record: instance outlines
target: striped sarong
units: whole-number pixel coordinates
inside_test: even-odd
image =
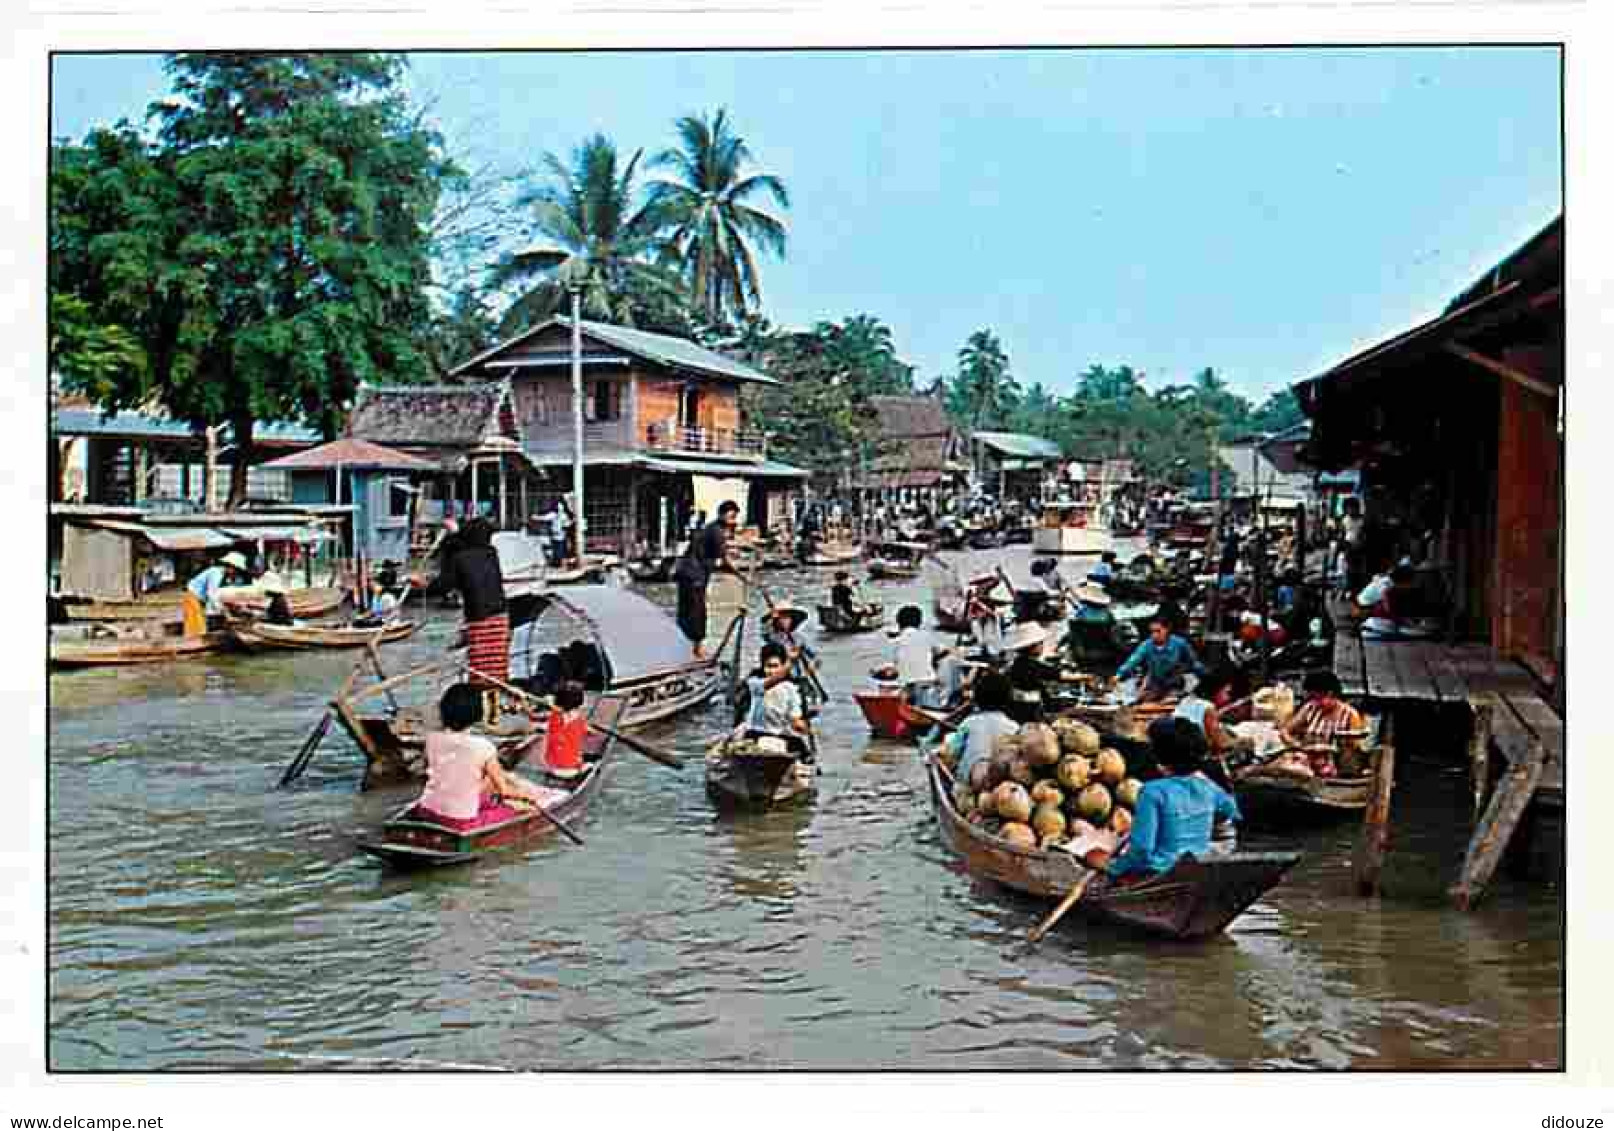
[[[476,683],[475,673],[481,673],[498,680],[509,682],[509,650],[510,632],[508,614],[501,613],[465,625],[465,636],[469,648],[468,665],[473,675],[470,682]]]

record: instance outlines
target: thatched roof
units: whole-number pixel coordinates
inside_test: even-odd
[[[875,415],[875,428],[883,438],[902,439],[916,437],[945,437],[955,430],[939,399],[923,396],[876,395],[868,398],[868,405]]]
[[[510,434],[515,424],[511,407],[509,386],[505,381],[451,386],[398,386],[361,388],[350,418],[349,435],[380,444],[410,447],[474,448],[490,438]]]

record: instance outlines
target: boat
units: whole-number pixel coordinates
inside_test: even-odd
[[[826,604],[816,607],[823,632],[830,634],[849,634],[869,631],[880,628],[884,619],[883,605],[877,604],[867,604],[865,614],[859,617],[850,617],[842,610],[835,606]]]
[[[49,664],[54,667],[67,668],[142,664],[184,659],[219,651],[229,643],[230,637],[227,630],[210,631],[199,635],[185,636],[173,631],[148,635],[143,625],[125,633],[103,628],[100,634],[87,624],[80,633],[72,631],[76,626],[53,630],[48,649]]]
[[[969,548],[977,550],[986,550],[1000,548],[1004,543],[1003,536],[997,529],[986,527],[971,530],[966,539]]]
[[[858,544],[850,542],[836,541],[827,541],[814,544],[802,557],[802,564],[817,567],[844,567],[860,559],[862,552]]]
[[[912,579],[920,575],[924,557],[929,551],[927,545],[907,540],[875,543],[867,569],[871,578]]]
[[[1035,553],[1098,555],[1113,548],[1111,534],[1097,522],[1097,506],[1092,502],[1066,499],[1044,502],[1039,523],[1033,532],[1032,545]]]
[[[1108,923],[1172,939],[1189,940],[1216,935],[1282,880],[1300,859],[1298,851],[1280,851],[1183,858],[1169,871],[1133,882],[1093,884],[1076,902],[1070,912],[1093,922]],[[975,878],[989,880],[1026,895],[1056,903],[1094,872],[1067,851],[1020,848],[960,816],[951,799],[950,774],[933,753],[927,763],[931,794],[942,842],[960,857],[965,871]]]
[[[546,591],[533,597],[537,613],[511,635],[511,681],[523,691],[544,696],[562,679],[579,679],[591,696],[620,695],[627,701],[620,725],[626,730],[664,719],[706,703],[725,683],[721,657],[743,629],[744,611],[734,612],[719,645],[702,661],[691,660],[689,643],[662,609],[633,590],[607,585],[580,585]],[[365,788],[417,778],[424,773],[423,750],[425,723],[417,711],[401,710],[389,703],[385,714],[362,714],[359,706],[373,701],[392,680],[341,693],[334,702],[338,718],[366,755]],[[464,672],[462,658],[412,673],[420,679],[447,677],[444,666]],[[708,591],[708,606],[714,628],[728,603],[717,595],[717,579]],[[507,745],[525,741],[519,733],[506,737]]]
[[[671,554],[649,554],[626,562],[626,568],[629,575],[637,583],[665,583],[672,580],[672,572],[678,556]]]
[[[609,767],[612,741],[609,736],[591,730],[585,740],[585,772],[570,786],[570,793],[549,809],[529,808],[506,820],[470,829],[456,829],[414,816],[414,802],[385,822],[378,838],[358,840],[358,847],[392,866],[406,870],[468,863],[495,849],[538,841],[554,834],[557,826],[544,815],[550,813],[570,827],[582,818],[603,785]],[[595,703],[590,720],[613,729],[623,706],[621,698],[608,696]]]
[[[706,757],[706,790],[714,806],[721,812],[758,811],[780,808],[805,801],[816,791],[814,767],[788,752],[773,752],[758,749],[748,742],[743,750],[735,749],[731,740],[725,737],[709,746]]]
[[[911,740],[935,726],[935,716],[908,706],[900,692],[893,690],[854,691],[853,696],[875,737],[898,741]]]
[[[134,601],[103,601],[64,605],[69,620],[96,621],[155,621],[181,623],[183,589],[171,589],[148,594]],[[289,590],[287,597],[293,616],[301,619],[313,619],[328,615],[340,607],[345,594],[341,588],[332,586]],[[221,602],[231,611],[260,615],[267,610],[267,597],[255,586],[224,588],[220,593]]]
[[[1341,733],[1338,737],[1365,769],[1362,773],[1336,777],[1297,776],[1277,770],[1272,761],[1232,772],[1236,800],[1248,826],[1281,827],[1316,824],[1362,816],[1372,794],[1373,770],[1380,749],[1376,744],[1380,720],[1372,718],[1366,731]],[[1338,753],[1331,747],[1323,747],[1330,754]]]
[[[404,639],[413,634],[419,627],[418,621],[394,620],[385,624],[366,627],[332,624],[302,623],[278,625],[259,620],[241,619],[231,621],[226,630],[235,644],[248,651],[321,648],[334,649],[367,647]]]

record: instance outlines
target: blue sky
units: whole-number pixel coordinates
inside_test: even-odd
[[[1018,380],[1067,391],[1087,364],[1130,364],[1147,372],[1149,387],[1182,381],[1209,365],[1253,399],[1317,372],[1364,345],[1438,312],[1450,296],[1556,215],[1561,207],[1559,57],[1555,48],[1385,48],[1381,49],[412,54],[409,84],[458,155],[513,171],[600,130],[627,150],[671,145],[674,117],[725,105],[764,169],[781,175],[792,192],[789,259],[764,265],[765,307],[775,322],[793,326],[869,312],[892,326],[900,353],[927,379],[950,370],[969,333],[988,327],[1002,338]],[[55,60],[51,133],[77,139],[91,126],[140,116],[168,88],[157,56],[62,56]]]

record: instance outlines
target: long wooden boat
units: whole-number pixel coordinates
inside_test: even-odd
[[[591,731],[585,741],[585,770],[564,798],[545,810],[530,808],[500,822],[469,829],[451,828],[416,815],[414,802],[385,822],[377,838],[359,840],[358,847],[394,867],[411,869],[468,863],[493,850],[520,843],[531,843],[555,834],[555,824],[544,815],[549,812],[572,828],[581,819],[604,784],[613,744],[610,737]],[[590,718],[602,725],[613,728],[622,708],[621,700],[607,696],[596,704]]]
[[[512,635],[512,663],[520,657],[528,671],[539,671],[547,654],[560,655],[553,645],[541,642],[580,633],[592,647],[591,672],[582,680],[591,696],[614,694],[626,698],[621,728],[630,729],[668,718],[708,702],[724,685],[724,669],[719,660],[736,631],[743,629],[744,614],[735,615],[720,643],[702,662],[690,659],[690,646],[667,613],[643,596],[630,590],[602,584],[550,590],[534,597],[538,607],[529,630]],[[382,714],[361,714],[355,694],[338,695],[338,718],[366,755],[365,788],[415,779],[424,775],[425,722],[416,713],[392,709]],[[373,686],[357,694],[372,704],[376,697]]]
[[[869,611],[863,616],[855,618],[848,617],[844,611],[832,605],[819,605],[817,610],[822,630],[829,634],[849,634],[870,631],[882,626],[884,618],[883,606],[876,604],[867,605]]]
[[[50,641],[48,653],[50,666],[64,668],[129,665],[155,663],[189,658],[219,651],[229,643],[229,633],[223,629],[189,637],[177,634],[151,635],[89,636],[82,638],[65,638],[58,635]]]
[[[1301,824],[1314,824],[1360,816],[1365,812],[1371,792],[1372,774],[1346,777],[1300,779],[1278,775],[1255,774],[1234,779],[1235,797],[1247,824],[1252,826],[1285,827]]]
[[[802,564],[817,567],[829,567],[846,566],[860,559],[862,555],[861,547],[855,543],[833,542],[823,542],[817,544],[803,559]]]
[[[927,731],[934,725],[934,718],[909,707],[900,693],[895,691],[860,691],[852,694],[875,737],[899,741],[910,740]]]
[[[728,738],[723,738],[711,745],[706,753],[706,790],[714,806],[722,812],[761,811],[783,807],[804,802],[816,792],[814,767],[787,753],[771,753],[754,750],[739,752],[731,750]]]
[[[923,560],[929,549],[927,545],[916,542],[898,541],[894,542],[882,542],[875,545],[867,567],[869,575],[874,578],[907,579],[917,578],[920,574]]]
[[[1096,922],[1107,922],[1174,939],[1197,939],[1217,934],[1282,880],[1300,858],[1299,852],[1238,853],[1201,860],[1185,857],[1167,872],[1135,882],[1114,884],[1097,879],[1074,905],[1071,913]],[[1024,894],[1056,903],[1092,871],[1070,853],[1020,848],[967,821],[953,806],[946,770],[932,754],[928,766],[931,794],[943,843],[960,856],[966,872],[977,878],[988,879]]]
[[[236,645],[248,651],[321,648],[332,649],[359,648],[403,639],[413,634],[420,625],[416,621],[398,620],[372,627],[302,623],[291,625],[277,625],[258,620],[239,620],[231,622],[227,630]]]
[[[133,601],[95,602],[84,604],[66,604],[65,609],[69,620],[98,621],[159,621],[179,623],[182,618],[183,589],[173,589],[145,595]],[[311,619],[328,615],[339,607],[344,597],[344,591],[337,587],[314,587],[291,590],[288,594],[288,604],[294,616],[300,619]],[[234,595],[227,587],[220,596],[227,608],[245,613],[261,615],[267,609],[267,597],[253,587],[241,587],[242,592]]]

